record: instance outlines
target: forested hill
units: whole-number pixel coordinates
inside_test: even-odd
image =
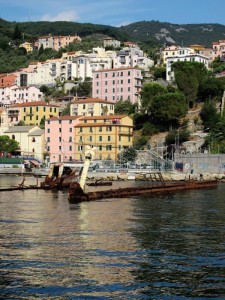
[[[192,44],[202,44],[211,47],[213,41],[217,41],[225,38],[225,26],[220,24],[190,24],[182,25],[156,21],[145,21],[133,23],[122,27],[117,27],[95,24],[60,21],[56,22],[24,22],[18,23],[5,21],[7,20],[0,19],[0,39],[12,37],[16,25],[17,25],[25,38],[34,38],[38,36],[50,34],[55,35],[72,35],[76,34],[81,36],[82,38],[97,34],[102,34],[106,36],[110,36],[122,41],[144,42],[148,42],[160,44],[174,44],[186,46]]]
[[[130,24],[126,26],[121,27],[120,29],[127,34],[134,40],[139,41],[145,41],[151,39],[157,41],[161,44],[174,44],[187,46],[191,44],[201,44],[210,47],[212,46],[212,42],[220,40],[225,38],[225,26],[220,24],[191,24],[181,25],[155,21],[144,21]]]

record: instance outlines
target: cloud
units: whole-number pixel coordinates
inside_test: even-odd
[[[63,11],[54,16],[52,16],[48,14],[46,14],[41,17],[41,21],[52,21],[50,22],[59,21],[78,21],[79,19],[79,15],[74,11]]]

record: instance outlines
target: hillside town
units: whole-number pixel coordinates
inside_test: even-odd
[[[103,42],[104,46],[93,48],[87,53],[81,51],[73,52],[64,52],[61,58],[55,58],[44,61],[31,62],[27,68],[20,69],[8,74],[0,74],[0,134],[18,142],[19,148],[16,153],[1,152],[1,157],[22,157],[31,161],[34,167],[54,162],[75,161],[82,161],[84,149],[86,145],[97,147],[96,159],[117,161],[120,153],[134,145],[134,121],[131,115],[115,113],[115,107],[118,102],[129,101],[135,108],[137,112],[143,110],[141,98],[144,85],[154,81],[150,71],[154,66],[164,65],[166,69],[166,79],[156,81],[164,86],[172,85],[174,81],[174,72],[171,66],[176,62],[197,62],[203,64],[207,70],[213,70],[213,61],[218,58],[221,62],[225,61],[225,40],[214,41],[211,48],[200,45],[192,45],[185,47],[172,45],[166,46],[160,50],[158,62],[154,61],[145,54],[135,42],[121,42],[110,37],[106,37]],[[83,41],[79,36],[49,36],[40,36],[34,45],[25,42],[19,46],[26,49],[27,53],[32,52],[34,46],[38,49],[50,48],[57,51],[72,42]],[[76,90],[79,84],[86,81],[91,84],[91,94],[80,97],[71,93],[71,89]],[[48,88],[63,89],[67,95],[58,99],[47,97],[42,90],[43,85]],[[62,111],[69,106],[69,113],[65,115]],[[186,127],[192,127],[195,120],[191,121]],[[194,132],[204,128],[195,126]],[[115,49],[119,47],[121,50],[106,50],[110,47]],[[154,139],[151,147],[160,141]],[[216,76],[225,76],[224,71]],[[222,103],[219,109],[223,112]]]

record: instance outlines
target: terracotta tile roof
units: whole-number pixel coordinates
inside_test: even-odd
[[[42,106],[55,107],[59,107],[59,105],[56,105],[50,104],[44,101],[35,101],[33,102],[28,102],[16,104],[11,106],[12,108],[17,107],[23,107],[38,106]]]
[[[49,119],[47,119],[51,121],[66,120],[76,120],[82,117],[83,116],[74,116],[64,115],[66,116],[62,116],[56,117],[57,116],[52,117]]]
[[[93,102],[97,103],[112,104],[116,104],[113,102],[109,101],[98,98],[86,98],[84,99],[79,99],[72,102],[71,104],[87,103],[91,103]]]
[[[111,119],[109,120],[114,119],[121,119],[127,116],[128,115],[105,115],[103,116],[85,116],[80,119],[83,120],[98,120]]]

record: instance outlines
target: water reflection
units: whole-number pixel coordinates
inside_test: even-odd
[[[0,249],[1,253],[0,270],[0,278],[1,296],[5,299],[97,299],[173,299],[201,297],[212,297],[216,298],[224,296],[225,248],[223,236],[225,228],[224,214],[225,210],[224,198],[225,194],[225,187],[221,184],[217,190],[193,191],[149,198],[119,199],[69,205],[66,192],[55,193],[48,191],[35,190],[0,193]]]

